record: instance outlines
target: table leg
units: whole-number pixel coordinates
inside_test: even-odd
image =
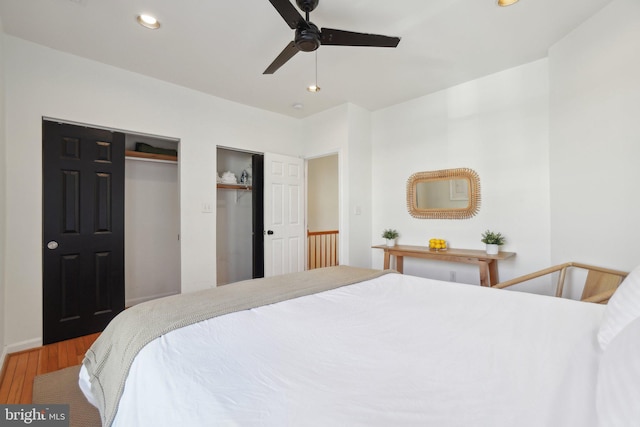
[[[396,269],[399,273],[403,273],[403,256],[396,255]]]
[[[490,275],[489,264],[487,261],[481,260],[478,262],[480,273],[480,282],[481,286],[485,286],[489,287],[490,285],[490,280],[491,276]]]
[[[384,268],[385,270],[390,268],[390,253],[387,251],[385,251],[384,254]]]
[[[497,264],[498,264],[496,260],[489,260],[488,266],[489,276],[489,280],[490,286],[493,286],[499,283],[498,271]]]

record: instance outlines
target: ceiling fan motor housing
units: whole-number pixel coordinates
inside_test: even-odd
[[[296,30],[294,42],[297,48],[301,51],[306,52],[310,52],[314,51],[319,48],[321,44],[320,37],[320,31],[316,25],[308,21],[308,28],[299,28]]]
[[[302,11],[306,12],[310,12],[314,10],[317,6],[319,2],[319,0],[296,0],[296,2],[298,6]]]

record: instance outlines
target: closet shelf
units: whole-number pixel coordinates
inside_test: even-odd
[[[133,160],[152,161],[164,162],[177,163],[177,156],[166,155],[164,154],[160,154],[141,152],[130,150],[125,150],[125,157]]]
[[[239,190],[252,191],[252,187],[251,185],[237,184],[225,184],[217,183],[217,188],[220,189],[226,189]]]

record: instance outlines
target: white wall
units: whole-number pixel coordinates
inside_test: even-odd
[[[339,230],[339,183],[338,176],[339,172],[338,163],[338,155],[334,154],[308,160],[307,173],[307,228],[311,231]]]
[[[38,345],[42,335],[42,282],[41,241],[42,226],[41,157],[41,121],[44,116],[101,126],[180,139],[181,283],[183,293],[215,285],[216,259],[215,214],[202,213],[202,202],[215,203],[216,144],[256,151],[268,151],[300,156],[300,121],[291,118],[252,108],[47,48],[5,35],[3,57],[5,69],[7,191],[6,196],[6,244],[12,251],[6,255],[5,296],[5,319],[11,319],[11,325],[7,325],[5,341],[13,346],[12,350]]]
[[[348,211],[350,225],[348,237],[349,241],[349,257],[351,265],[363,267],[371,267],[371,259],[369,255],[371,248],[372,206],[372,192],[376,190],[372,180],[372,147],[371,143],[372,129],[371,112],[350,103],[348,111],[348,122],[349,126],[348,137],[348,181],[344,184],[349,190],[349,204],[345,207]]]
[[[303,119],[304,153],[305,158],[313,158],[328,154],[339,153],[339,177],[340,187],[339,191],[340,219],[340,263],[360,267],[371,267],[369,253],[370,248],[371,200],[371,148],[370,141],[371,129],[370,112],[352,104],[346,104]]]
[[[223,285],[253,278],[252,225],[252,193],[248,191],[223,189],[218,189],[216,205],[217,215],[217,250],[216,254],[217,260],[217,285]]]
[[[4,307],[5,307],[5,278],[6,274],[5,263],[6,244],[5,231],[6,190],[5,189],[6,164],[5,151],[5,108],[4,57],[4,34],[2,30],[2,19],[0,16],[0,131],[0,230],[0,366],[3,365],[5,352],[5,335],[6,319]]]
[[[180,205],[178,175],[178,164],[152,162],[128,158],[125,162],[125,305],[130,306],[155,298],[180,293]]]
[[[508,238],[503,250],[517,252],[517,257],[499,263],[500,279],[504,280],[548,266],[550,259],[548,136],[548,85],[547,60],[541,60],[462,84],[437,93],[412,100],[373,113],[373,210],[372,244],[385,243],[380,236],[384,228],[395,228],[400,232],[399,244],[426,245],[430,237],[443,238],[454,248],[485,249],[480,240],[482,232],[487,229],[501,232]],[[479,174],[481,186],[481,205],[479,213],[471,219],[461,220],[416,219],[410,216],[406,207],[406,181],[412,173],[462,167],[473,169]],[[450,271],[455,271],[459,282],[479,284],[477,267],[405,258],[404,272],[420,276],[448,280]],[[371,250],[373,267],[382,267],[382,250]],[[538,292],[549,292],[548,285]]]
[[[638,183],[640,179],[640,3],[636,0],[615,0],[551,48],[549,56],[551,87],[550,139],[551,143],[551,258],[554,263],[575,260],[629,271],[640,263],[640,256],[635,244],[640,240]],[[573,289],[572,296],[579,296],[579,289]]]

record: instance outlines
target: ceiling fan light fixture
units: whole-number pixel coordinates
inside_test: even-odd
[[[296,46],[300,51],[307,52],[312,52],[316,50],[320,47],[321,43],[320,39],[321,39],[320,31],[316,25],[310,22],[307,22],[308,28],[301,28],[297,29],[295,35],[294,42]]]
[[[142,15],[138,15],[136,19],[139,24],[146,28],[151,29],[156,29],[160,28],[160,24],[158,20],[154,17],[150,15],[146,14],[140,14]]]
[[[497,0],[497,2],[498,6],[505,7],[510,6],[518,2],[520,0]]]

